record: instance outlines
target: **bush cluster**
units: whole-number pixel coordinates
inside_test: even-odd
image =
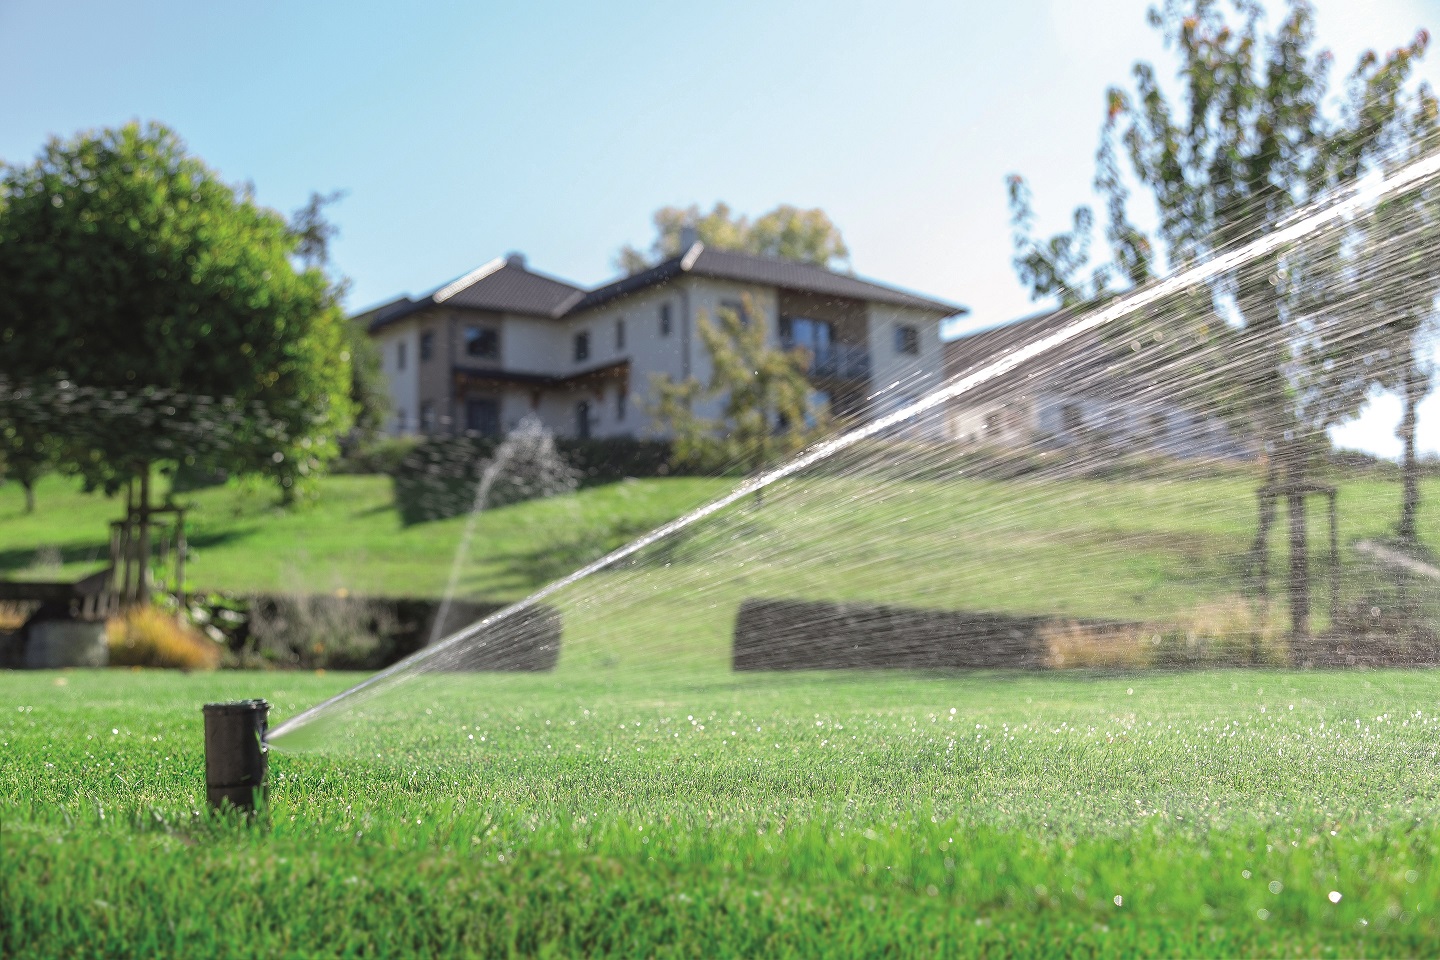
[[[404,523],[411,524],[463,515],[472,509],[480,465],[492,458],[501,441],[492,437],[463,436],[455,437],[431,437],[417,442],[388,472],[392,479],[395,503]],[[600,439],[555,438],[554,445],[559,457],[568,465],[580,487],[616,482],[627,477],[654,477],[672,474],[671,447],[668,441],[621,437]],[[492,496],[492,502],[513,502],[526,498],[523,491],[498,492],[499,500]]]
[[[136,606],[110,618],[105,625],[110,665],[190,669],[213,669],[221,664],[224,647],[201,635],[173,615],[153,606]]]

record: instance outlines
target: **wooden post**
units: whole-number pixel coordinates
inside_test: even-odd
[[[1310,608],[1308,560],[1306,537],[1305,496],[1297,487],[1287,490],[1287,510],[1289,522],[1289,587],[1291,614],[1291,643],[1297,645],[1307,640],[1310,634],[1309,612]]]
[[[176,517],[176,594],[179,606],[182,611],[185,609],[186,603],[184,568],[187,545],[185,529],[185,512],[182,508],[177,510]]]
[[[149,506],[150,468],[147,463],[142,470],[140,481],[140,493],[138,555],[137,601],[142,604],[148,603],[150,596],[149,560],[151,547]]]
[[[1338,512],[1337,507],[1338,491],[1332,488],[1328,493],[1329,517],[1329,549],[1330,581],[1329,585],[1330,601],[1330,628],[1333,633],[1339,619],[1340,603],[1340,576],[1338,546]]]
[[[1268,488],[1262,488],[1257,492],[1258,504],[1258,529],[1256,545],[1256,564],[1259,596],[1263,605],[1268,608],[1268,545],[1269,530],[1273,514],[1273,503],[1272,496]]]

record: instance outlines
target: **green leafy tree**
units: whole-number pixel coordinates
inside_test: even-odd
[[[689,231],[694,231],[695,238],[711,249],[732,250],[808,263],[834,269],[848,265],[849,252],[839,230],[822,210],[781,205],[753,221],[735,213],[723,201],[706,213],[697,206],[660,208],[653,216],[657,236],[647,252],[626,245],[615,258],[617,266],[628,273],[636,273],[684,253],[682,244]]]
[[[715,324],[705,315],[698,317],[697,332],[711,360],[712,372],[708,385],[693,377],[678,382],[661,375],[652,376],[652,415],[673,435],[675,463],[705,469],[724,469],[736,464],[752,474],[803,448],[829,429],[827,412],[812,401],[813,392],[805,375],[810,361],[803,349],[781,350],[769,346],[769,331],[763,315],[747,297],[741,310],[722,308]],[[700,416],[694,408],[717,399],[722,402],[719,417]]]
[[[1360,316],[1373,322],[1358,331],[1345,367],[1364,388],[1373,385],[1396,392],[1402,401],[1402,415],[1396,433],[1402,444],[1402,494],[1396,533],[1402,540],[1415,541],[1420,492],[1416,439],[1418,407],[1431,390],[1433,373],[1430,358],[1440,293],[1440,188],[1430,183],[1383,201],[1359,226],[1353,289],[1338,291],[1337,296],[1357,297],[1366,306]],[[1398,120],[1393,136],[1396,142],[1388,162],[1398,165],[1440,148],[1440,108],[1431,90],[1421,88],[1412,109]]]
[[[298,242],[281,216],[257,205],[249,193],[226,184],[163,125],[131,125],[50,141],[31,165],[9,167],[0,181],[0,373],[13,399],[10,416],[49,417],[59,466],[110,492],[137,478],[144,490],[156,464],[184,462],[236,472],[265,472],[277,478],[287,496],[336,452],[335,439],[351,422],[349,363],[344,358],[345,321],[324,275],[317,269],[296,270],[290,261]],[[61,416],[76,401],[90,416]]]
[[[350,364],[351,378],[349,397],[355,414],[350,442],[363,444],[374,440],[385,424],[390,408],[390,397],[382,367],[380,350],[362,323],[348,322],[344,325],[345,343],[342,358]],[[330,261],[330,245],[340,230],[325,214],[325,208],[344,199],[345,191],[334,191],[328,194],[313,192],[306,204],[292,214],[288,227],[296,242],[294,258],[303,269],[327,271]],[[342,302],[350,287],[350,279],[341,275],[331,278],[331,299],[337,304]]]
[[[1251,0],[1171,0],[1148,15],[1179,59],[1180,99],[1173,102],[1147,62],[1134,65],[1135,91],[1108,90],[1095,184],[1107,204],[1104,231],[1110,258],[1092,263],[1088,238],[1096,219],[1088,207],[1077,210],[1072,231],[1044,241],[1033,237],[1029,190],[1018,176],[1009,181],[1018,274],[1037,297],[1054,296],[1071,305],[1149,280],[1164,266],[1180,269],[1269,231],[1307,202],[1362,174],[1382,151],[1384,131],[1401,105],[1406,80],[1429,39],[1423,34],[1383,59],[1367,55],[1352,76],[1354,109],[1334,118],[1326,109],[1329,54],[1314,50],[1314,10],[1302,0],[1291,1],[1273,33],[1266,35],[1264,10]],[[1348,331],[1333,323],[1324,329],[1332,339],[1319,345],[1298,304],[1324,282],[1325,260],[1302,248],[1250,258],[1198,296],[1189,295],[1165,313],[1167,364],[1183,349],[1192,386],[1208,388],[1211,407],[1256,435],[1266,449],[1271,481],[1303,485],[1325,425],[1348,412],[1324,394],[1325,378],[1315,376],[1347,341]],[[1298,637],[1309,629],[1304,527],[1291,523],[1291,624]],[[1158,226],[1154,240],[1131,222],[1127,207],[1135,184],[1152,199]],[[1224,377],[1208,376],[1204,364],[1225,363]]]

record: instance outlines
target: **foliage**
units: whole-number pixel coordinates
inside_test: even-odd
[[[812,389],[806,377],[810,359],[803,349],[785,350],[769,347],[770,328],[763,312],[747,297],[740,310],[721,308],[718,325],[702,314],[697,321],[696,330],[709,356],[713,373],[707,386],[692,376],[679,382],[662,375],[652,375],[652,416],[674,437],[674,464],[709,472],[737,467],[753,473],[808,445],[829,430],[828,412],[814,403]],[[710,419],[697,413],[695,407],[720,401],[720,416]]]
[[[390,408],[390,396],[382,368],[379,347],[369,335],[363,324],[352,319],[344,325],[344,348],[340,357],[349,363],[351,379],[349,396],[354,412],[353,428],[346,447],[372,442],[384,427]],[[288,228],[295,243],[293,257],[303,269],[325,271],[330,262],[330,244],[339,234],[339,228],[325,216],[325,208],[342,200],[346,191],[333,191],[328,194],[312,192],[306,205],[293,212]],[[343,301],[351,281],[342,275],[331,280],[331,299],[336,303]]]
[[[623,677],[581,677],[561,688],[537,678],[472,676],[408,700],[366,704],[364,722],[327,752],[271,751],[271,805],[260,826],[204,815],[202,701],[266,696],[279,720],[354,683],[359,675],[0,672],[0,738],[7,752],[0,774],[0,951],[7,956],[830,956],[1105,956],[1427,955],[1440,935],[1436,765],[1415,761],[1435,748],[1437,679],[1433,672],[1222,671],[1146,676],[754,676],[745,683],[697,684],[665,675],[661,664]]]
[[[223,647],[197,633],[173,615],[150,604],[130,608],[106,621],[106,634],[111,665],[191,669],[213,669],[220,664]]]
[[[354,445],[332,464],[331,473],[355,475],[391,475],[399,470],[403,462],[426,438],[418,436],[402,436],[396,437],[381,435],[372,440]]]
[[[848,261],[849,252],[838,229],[820,208],[802,209],[784,203],[753,221],[742,215],[734,215],[727,204],[719,201],[710,212],[703,212],[696,204],[686,208],[668,206],[656,211],[653,218],[657,236],[648,251],[643,252],[632,246],[623,247],[616,259],[617,266],[631,275],[664,261],[685,254],[685,239],[691,236],[711,249],[732,250],[808,263],[827,268],[843,268]]]
[[[281,217],[256,205],[249,193],[225,184],[164,127],[131,125],[50,141],[33,164],[8,168],[0,185],[0,289],[0,336],[5,378],[45,404],[45,391],[113,391],[138,404],[136,419],[127,422],[118,410],[109,414],[110,431],[62,420],[51,421],[59,442],[59,465],[110,491],[147,472],[152,462],[190,456],[210,467],[270,473],[288,491],[336,453],[335,438],[350,425],[349,364],[343,357],[344,320],[329,285],[318,270],[295,271],[288,260],[297,243]],[[182,452],[172,444],[176,432],[201,432],[224,424],[165,422],[216,407],[262,413],[262,428],[243,428],[237,443],[215,440],[198,453]],[[162,419],[154,417],[145,398],[168,397]],[[249,442],[259,433],[267,434],[268,445]]]
[[[1066,304],[1077,304],[1153,278],[1162,262],[1176,268],[1197,262],[1271,229],[1290,213],[1338,184],[1354,181],[1384,152],[1392,120],[1405,109],[1406,80],[1429,40],[1424,33],[1383,60],[1367,53],[1352,76],[1349,108],[1337,119],[1325,113],[1329,54],[1314,51],[1313,9],[1302,0],[1293,0],[1273,35],[1265,36],[1263,8],[1248,0],[1232,4],[1239,23],[1231,23],[1217,0],[1170,0],[1150,17],[1178,55],[1182,102],[1172,103],[1149,63],[1135,64],[1136,94],[1109,89],[1095,184],[1107,201],[1105,232],[1110,257],[1084,278],[1094,217],[1087,206],[1076,210],[1073,230],[1041,241],[1031,234],[1034,218],[1029,190],[1019,176],[1009,180],[1017,271],[1036,297],[1057,296]],[[1304,248],[1288,259],[1282,254],[1252,259],[1196,296],[1165,311],[1175,328],[1167,339],[1190,358],[1194,382],[1217,386],[1211,406],[1256,430],[1293,470],[1303,470],[1304,449],[1317,430],[1350,414],[1359,398],[1349,395],[1349,406],[1336,403],[1334,394],[1294,389],[1293,384],[1354,344],[1353,330],[1306,325],[1300,306],[1334,279],[1323,258]],[[1146,190],[1158,216],[1158,244],[1131,223],[1127,207],[1132,182]],[[1207,362],[1228,364],[1225,377],[1207,377],[1200,368]]]

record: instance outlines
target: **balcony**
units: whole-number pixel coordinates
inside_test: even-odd
[[[868,380],[871,373],[870,353],[864,345],[833,343],[818,346],[786,340],[782,345],[787,350],[799,347],[809,353],[810,361],[806,371],[808,376],[819,379]]]

